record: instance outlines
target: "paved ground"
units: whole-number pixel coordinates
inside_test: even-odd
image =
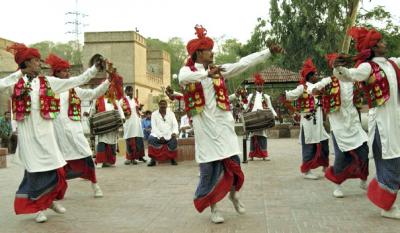
[[[67,213],[63,215],[56,214],[50,210],[46,211],[49,221],[40,225],[33,221],[34,215],[14,215],[12,205],[15,192],[22,176],[21,168],[9,163],[9,168],[0,169],[0,232],[9,233],[27,233],[44,232],[77,233],[89,232],[108,233],[131,232],[165,233],[174,232],[178,233],[257,232],[300,232],[304,233],[353,232],[371,233],[382,232],[400,232],[400,221],[381,218],[377,209],[367,199],[364,191],[358,188],[358,181],[349,181],[344,185],[345,199],[336,199],[331,196],[332,184],[325,179],[314,181],[305,180],[299,175],[300,147],[295,139],[270,139],[269,150],[273,161],[251,161],[243,166],[246,177],[242,195],[247,211],[246,215],[238,217],[228,199],[222,201],[222,208],[226,223],[217,225],[210,223],[208,209],[200,214],[195,211],[192,202],[192,197],[198,181],[198,168],[195,162],[183,162],[176,166],[165,164],[150,168],[141,163],[136,166],[127,166],[122,164],[123,158],[119,157],[117,167],[97,169],[98,179],[106,197],[100,199],[94,199],[88,182],[78,179],[71,181],[63,204],[67,209]],[[323,175],[319,168],[316,173]],[[374,167],[369,169],[374,173]]]

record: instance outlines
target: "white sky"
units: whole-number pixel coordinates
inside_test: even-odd
[[[249,39],[258,17],[266,18],[269,10],[269,0],[247,0],[243,1],[229,0],[204,0],[198,1],[182,0],[79,0],[78,5],[80,11],[88,15],[83,21],[87,26],[82,29],[86,31],[118,31],[133,30],[137,27],[141,35],[159,39],[165,41],[174,36],[182,38],[186,42],[194,37],[194,24],[202,24],[208,31],[210,37],[217,38],[235,38],[242,42],[246,42]],[[73,30],[73,26],[65,23],[74,19],[64,14],[69,11],[75,11],[75,0],[1,0],[0,5],[1,9],[0,16],[0,37],[23,43],[29,44],[45,40],[50,40],[56,42],[64,42],[74,39],[74,36],[65,32]],[[400,3],[396,0],[364,0],[364,7],[369,8],[374,5],[383,5],[395,15],[399,17]]]

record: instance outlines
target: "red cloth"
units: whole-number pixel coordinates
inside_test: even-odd
[[[337,174],[334,173],[334,170],[332,166],[331,166],[326,170],[325,175],[326,178],[334,183],[339,184],[343,183],[345,180],[353,178],[359,178],[362,180],[367,180],[368,175],[369,173],[368,169],[368,165],[367,163],[363,163],[358,157],[358,156],[355,151],[353,151],[353,150],[349,152],[351,157],[352,157],[352,163],[344,169],[341,173]]]
[[[14,203],[14,209],[16,214],[27,214],[36,213],[39,211],[45,210],[51,206],[54,200],[59,200],[63,199],[67,188],[67,184],[66,179],[64,168],[57,169],[58,181],[55,188],[51,191],[41,196],[38,199],[34,200],[24,197],[16,197]]]
[[[6,50],[14,55],[15,61],[18,65],[19,65],[25,61],[29,60],[33,58],[39,58],[40,60],[40,54],[38,50],[34,48],[28,48],[25,44],[19,43],[15,43],[10,46],[8,46]]]
[[[195,27],[196,33],[194,34],[196,34],[198,38],[190,40],[187,45],[186,47],[189,54],[190,55],[191,55],[198,50],[209,50],[213,48],[214,43],[212,39],[206,36],[207,32],[207,30],[200,25],[196,25]]]
[[[154,147],[151,145],[148,146],[148,156],[153,159],[157,161],[163,161],[167,160],[176,159],[177,157],[177,150],[171,151],[168,148],[167,144],[163,144],[161,148],[158,148]]]
[[[201,212],[207,207],[218,202],[224,198],[228,192],[230,192],[236,177],[235,191],[239,191],[242,186],[244,182],[244,175],[239,164],[230,158],[226,159],[222,160],[224,167],[224,174],[223,176],[210,193],[203,197],[195,199],[194,202],[195,208],[199,211],[197,212]]]
[[[80,174],[80,176],[79,177],[90,181],[93,183],[97,183],[96,175],[94,166],[92,167],[87,164],[86,159],[87,158],[81,158],[83,159],[70,160],[66,161],[67,163],[64,167],[65,171],[68,175],[69,172]]]
[[[255,74],[254,75],[254,81],[255,85],[262,85],[264,84],[264,80],[261,74],[257,73]]]
[[[266,149],[265,151],[261,149],[261,147],[258,142],[257,137],[254,137],[253,141],[254,151],[252,151],[249,153],[249,157],[252,158],[256,157],[259,158],[264,158],[268,157],[268,152]]]
[[[54,54],[48,54],[50,55],[46,58],[45,63],[49,64],[52,70],[54,76],[55,74],[55,73],[59,72],[63,70],[66,70],[70,68],[70,66],[69,62],[59,57]]]
[[[302,173],[305,173],[312,169],[314,169],[320,166],[327,167],[329,166],[329,160],[324,158],[323,159],[322,152],[321,143],[318,143],[316,153],[313,159],[309,161],[305,162],[302,163],[301,168],[300,168]]]
[[[368,187],[368,190],[367,195],[371,202],[375,204],[377,206],[385,210],[390,210],[394,203],[396,199],[397,195],[397,193],[393,193],[386,190],[381,187],[380,186],[375,177],[370,183]]]
[[[309,58],[304,62],[303,67],[301,71],[301,75],[300,84],[305,84],[306,82],[306,76],[310,73],[312,72],[315,73],[318,71],[313,63],[311,58]]]
[[[364,27],[353,27],[349,29],[347,33],[352,37],[355,42],[355,46],[358,52],[361,52],[366,49],[370,49],[376,45],[382,38],[382,36],[379,32],[374,29],[368,29]]]
[[[331,53],[333,54],[328,54],[327,53],[326,58],[328,62],[328,67],[332,69],[334,68],[333,66],[336,59],[338,55],[337,53]]]
[[[116,155],[111,145],[106,144],[105,146],[105,150],[103,151],[99,151],[99,149],[96,153],[96,158],[95,162],[96,164],[101,163],[115,164],[116,162]]]

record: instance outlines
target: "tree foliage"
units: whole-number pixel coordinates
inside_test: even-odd
[[[45,58],[51,53],[54,53],[59,56],[67,60],[72,64],[81,64],[81,50],[77,48],[76,43],[75,41],[71,41],[66,43],[55,43],[51,41],[43,41],[30,45],[30,47],[32,47],[37,48],[40,52],[42,57]],[[81,45],[80,48],[82,47]]]

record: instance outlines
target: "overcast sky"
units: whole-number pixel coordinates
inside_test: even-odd
[[[209,36],[216,38],[235,38],[242,42],[246,42],[249,38],[253,29],[257,22],[258,17],[267,18],[270,0],[247,0],[243,1],[227,0],[203,0],[199,1],[179,0],[78,0],[78,11],[89,15],[83,19],[83,23],[87,24],[82,30],[87,31],[121,31],[138,29],[140,34],[146,37],[158,38],[165,41],[174,36],[182,38],[185,42],[194,37],[194,24],[201,24],[208,30]],[[72,25],[66,23],[75,19],[70,15],[66,15],[67,12],[75,11],[75,0],[1,0],[0,24],[0,37],[23,43],[29,44],[45,40],[49,40],[57,42],[64,42],[74,39],[74,35],[65,33],[74,29]],[[395,0],[373,0],[370,4],[368,0],[364,0],[364,7],[369,8],[373,5],[383,5],[395,15],[400,16],[400,4]]]

